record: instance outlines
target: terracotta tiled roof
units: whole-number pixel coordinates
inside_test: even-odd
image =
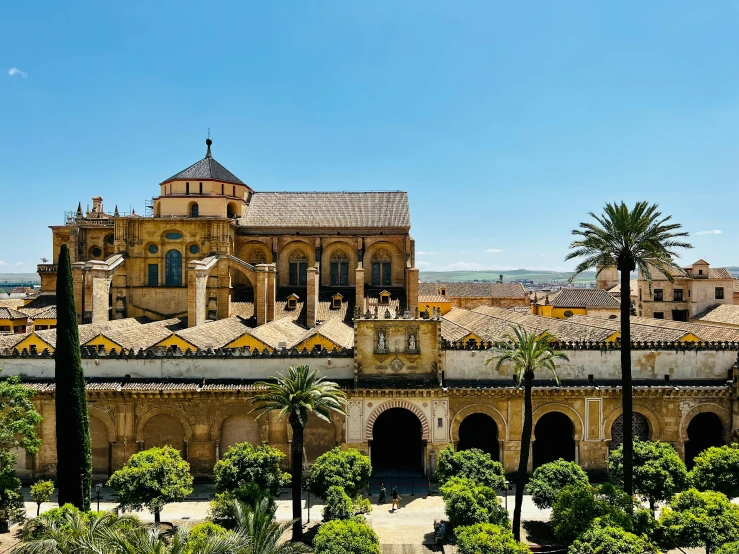
[[[29,309],[46,308],[53,305],[56,305],[56,294],[41,294],[22,307],[25,309]]]
[[[677,329],[692,333],[700,339],[704,341],[739,341],[739,329],[735,329],[728,327],[698,323],[683,322],[668,320],[632,316],[631,320],[633,324],[638,324],[645,325],[662,329]]]
[[[33,319],[57,319],[57,310],[56,306],[52,306],[47,308],[41,308],[33,315]]]
[[[727,268],[709,268],[709,279],[733,279],[733,277]]]
[[[22,319],[27,319],[27,315],[16,310],[11,308],[5,307],[0,306],[0,319],[7,319],[11,320]]]
[[[231,302],[230,309],[230,317],[233,317],[237,316],[243,319],[249,319],[255,316],[255,307],[253,302]]]
[[[184,324],[181,319],[172,319],[152,322],[147,324],[136,326],[127,326],[105,330],[100,333],[102,336],[128,350],[132,349],[136,350],[147,349],[167,338],[174,332],[184,328]]]
[[[21,298],[11,298],[7,299],[0,299],[0,306],[15,309],[17,309],[23,306],[24,300]]]
[[[739,279],[734,279],[733,284],[733,292],[738,293],[739,293]]]
[[[298,325],[293,321],[288,318],[282,318],[265,324],[250,330],[250,334],[258,339],[272,348],[279,348],[281,343],[285,343],[285,347],[290,347],[297,343],[306,333],[306,329]]]
[[[729,325],[735,325],[739,326],[739,305],[723,304],[711,306],[699,314],[694,317],[694,321],[698,321],[704,323],[715,323]]]
[[[230,317],[181,330],[176,332],[175,335],[181,338],[199,349],[205,349],[210,348],[217,349],[223,347],[237,338],[249,333],[250,329],[243,319],[239,317]]]
[[[446,289],[446,296],[451,297],[489,297],[498,298],[527,297],[527,292],[523,285],[519,283],[466,282],[455,282],[435,283],[423,282],[419,284],[419,295],[438,295],[442,287]]]
[[[451,303],[451,299],[447,296],[445,296],[438,294],[430,294],[426,295],[419,295],[419,303]]]
[[[253,194],[249,205],[240,221],[241,225],[248,228],[396,228],[407,230],[410,228],[410,214],[407,193],[400,192],[258,192]]]
[[[472,333],[473,332],[469,329],[442,316],[441,323],[441,334],[444,339],[451,341],[455,341],[460,340]]]
[[[630,295],[633,297],[638,295],[639,285],[639,281],[636,279],[631,279],[630,282]],[[620,283],[607,290],[609,293],[615,297],[619,298],[621,293],[621,285]]]
[[[608,291],[600,289],[568,288],[564,288],[548,297],[549,304],[555,307],[568,308],[609,307],[619,308],[620,304]],[[544,305],[547,299],[546,295],[545,297],[538,300],[538,305]]]
[[[354,329],[339,319],[330,319],[304,333],[299,339],[295,340],[293,344],[289,344],[288,347],[299,344],[316,335],[321,335],[341,348],[352,348],[354,344]]]
[[[12,349],[16,345],[29,335],[29,333],[24,333],[22,334],[14,334],[0,335],[0,350],[8,348]]]
[[[130,327],[138,327],[152,323],[150,319],[145,317],[129,318],[113,320],[101,323],[79,325],[79,330],[80,344],[85,344],[105,331]],[[36,331],[33,333],[54,348],[56,344],[57,329],[49,329],[45,330]]]

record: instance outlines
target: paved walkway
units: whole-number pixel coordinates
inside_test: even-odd
[[[436,487],[432,484],[432,494],[425,498],[405,496],[401,499],[401,508],[393,512],[390,503],[377,505],[378,496],[369,497],[374,509],[366,518],[378,535],[382,546],[382,554],[424,554],[441,550],[433,545],[433,521],[446,518],[443,501]],[[215,493],[213,484],[195,484],[194,492],[186,502],[168,504],[161,513],[162,521],[198,523],[208,516],[209,504]],[[540,510],[534,505],[529,496],[525,494],[522,509],[522,521],[549,521],[551,510]],[[285,489],[277,500],[277,520],[286,521],[292,519],[292,506],[289,490]],[[100,510],[110,510],[116,508],[115,493],[112,489],[102,488]],[[316,497],[311,496],[310,521],[313,525],[321,520],[322,503],[315,504]],[[35,516],[37,505],[30,501],[29,488],[23,488],[28,518]],[[0,554],[4,553],[7,544],[11,543],[11,535],[0,535]],[[303,522],[308,522],[308,497],[303,495]],[[153,522],[153,515],[147,511],[135,512],[144,521]],[[512,518],[514,499],[510,493],[507,499],[509,512]],[[41,512],[58,506],[55,502],[42,504]],[[690,554],[702,552],[701,549],[685,549]],[[97,500],[93,498],[92,508],[97,510]],[[505,497],[501,497],[501,502],[505,504]]]

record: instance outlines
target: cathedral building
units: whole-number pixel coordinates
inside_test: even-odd
[[[337,416],[329,423],[310,417],[305,433],[304,469],[308,469],[319,455],[337,446],[357,448],[371,457],[376,476],[423,493],[435,472],[440,449],[480,447],[511,472],[517,468],[523,419],[523,394],[508,366],[495,370],[495,345],[517,326],[550,338],[569,359],[557,361],[557,375],[537,375],[533,392],[533,430],[530,469],[561,457],[593,471],[605,471],[609,451],[620,444],[625,423],[642,439],[669,441],[689,464],[706,447],[732,441],[738,428],[739,328],[638,316],[632,319],[634,418],[624,423],[621,411],[619,321],[581,310],[561,319],[532,314],[526,291],[519,285],[433,283],[424,286],[420,297],[406,193],[259,193],[213,160],[209,140],[206,157],[163,182],[148,214],[108,213],[96,197],[91,209],[69,214],[65,225],[52,227],[54,250],[67,243],[72,254],[80,342],[87,385],[94,475],[101,480],[123,465],[132,453],[155,446],[172,445],[188,460],[194,474],[207,477],[229,446],[238,442],[269,443],[290,455],[291,429],[275,415],[255,419],[250,401],[259,391],[258,383],[303,363],[338,383],[349,397],[348,416]],[[56,461],[54,362],[57,329],[50,326],[0,336],[0,363],[4,375],[17,375],[37,392],[34,401],[44,419],[38,432],[44,443],[36,456],[19,455],[17,470],[25,479],[54,474]],[[56,265],[39,265],[43,293],[35,310],[50,310],[54,299]]]

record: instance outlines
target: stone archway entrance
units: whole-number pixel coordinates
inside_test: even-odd
[[[373,437],[371,447],[371,459],[373,468],[377,470],[386,469],[400,469],[423,470],[424,446],[422,425],[416,414],[404,408],[397,407],[385,410],[376,419],[373,426]]]
[[[552,411],[542,416],[537,422],[534,429],[533,464],[534,469],[546,463],[552,462],[561,458],[567,461],[576,461],[574,435],[575,431],[573,423],[568,416],[560,412]]]
[[[492,417],[484,413],[473,413],[466,417],[461,423],[459,429],[459,441],[457,447],[458,451],[474,448],[479,449],[489,454],[493,460],[499,461],[498,426]]]
[[[690,420],[687,430],[688,440],[685,444],[685,462],[688,469],[692,469],[694,462],[694,458],[707,448],[714,446],[721,446],[725,444],[723,423],[717,414],[710,412],[704,412],[698,414]]]

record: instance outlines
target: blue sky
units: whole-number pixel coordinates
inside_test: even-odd
[[[207,128],[212,130],[214,157],[256,190],[408,190],[420,269],[564,268],[572,228],[607,201],[653,200],[690,231],[695,249],[684,256],[686,264],[702,256],[716,266],[737,264],[739,147],[739,5],[736,1],[572,2],[401,2],[141,2],[122,2],[16,2],[3,5],[0,41],[0,157],[2,161],[0,215],[0,272],[34,271],[40,257],[52,258],[50,225],[62,224],[64,212],[101,194],[107,208],[143,211],[145,199],[157,194],[159,182],[204,156]]]

